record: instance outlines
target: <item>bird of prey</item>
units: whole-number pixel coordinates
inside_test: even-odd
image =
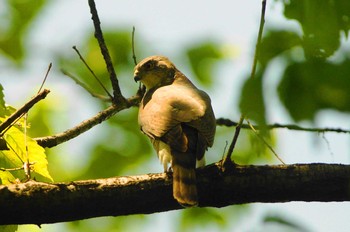
[[[166,172],[168,171],[168,164],[170,164],[173,175],[173,196],[183,207],[189,207],[198,205],[198,201],[195,170],[196,164],[201,163],[204,165],[204,154],[208,147],[213,145],[216,126],[215,118],[209,96],[203,91],[198,89],[184,74],[180,72],[170,60],[163,56],[152,56],[146,58],[136,65],[134,72],[134,77],[135,81],[140,81],[146,86],[146,92],[140,104],[138,119],[140,127],[143,133],[149,137]]]

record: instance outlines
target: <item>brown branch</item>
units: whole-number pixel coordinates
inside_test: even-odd
[[[102,179],[50,184],[32,181],[20,184],[14,184],[6,186],[0,186],[0,224],[34,224],[51,223],[84,219],[102,216],[115,216],[135,214],[147,214],[179,209],[181,208],[172,197],[172,186],[171,176],[163,173]],[[350,175],[350,166],[335,164],[306,164],[267,166],[236,166],[222,173],[219,164],[213,164],[197,171],[197,181],[200,207],[223,207],[231,205],[258,202],[318,201],[322,202],[339,201],[350,201],[350,191],[349,187]]]
[[[123,110],[139,104],[141,96],[135,96],[126,100],[128,105],[121,104],[123,105],[113,105],[102,111],[93,117],[82,122],[78,125],[61,133],[51,136],[36,138],[35,139],[40,146],[50,148],[74,138],[85,132],[95,126],[99,124],[108,119],[117,113]]]
[[[97,40],[99,44],[100,49],[105,61],[106,65],[110,78],[113,90],[114,99],[114,103],[117,104],[126,104],[126,99],[122,96],[117,77],[116,73],[113,66],[112,60],[107,47],[105,43],[102,31],[100,25],[101,24],[99,19],[94,0],[90,0],[88,1],[92,18],[94,24],[95,32],[95,37]]]
[[[263,129],[267,129],[269,130],[276,129],[280,128],[285,129],[300,131],[312,132],[323,133],[327,132],[344,133],[350,133],[350,130],[343,129],[339,128],[307,128],[292,124],[283,124],[275,123],[273,124],[265,125],[264,124]],[[219,126],[225,126],[230,127],[239,125],[238,124],[238,123],[226,118],[218,118],[215,123]],[[247,124],[242,124],[241,128],[244,129],[250,129],[249,125]],[[261,128],[257,125],[253,125],[255,129],[259,130]]]
[[[50,91],[51,90],[45,89],[39,93],[26,103],[20,108],[7,118],[4,122],[0,124],[0,135],[6,129],[16,120],[22,116],[24,114],[29,111],[29,109],[33,107],[33,106],[41,100],[45,98]]]

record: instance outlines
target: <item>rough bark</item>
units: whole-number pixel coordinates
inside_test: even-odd
[[[102,216],[114,216],[136,214],[147,214],[172,210],[182,209],[172,197],[172,187],[171,174],[162,174],[119,177],[105,179],[78,181],[67,183],[46,183],[31,181],[24,183],[0,186],[0,224],[39,224],[78,220]],[[219,164],[213,164],[197,171],[197,176],[199,200],[199,207],[222,207],[237,204],[260,202],[319,201],[323,202],[338,201],[350,201],[350,165],[330,164],[306,164],[267,166],[231,166],[225,167],[225,172]]]

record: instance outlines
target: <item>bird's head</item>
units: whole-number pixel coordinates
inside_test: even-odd
[[[155,87],[158,87],[171,84],[174,80],[174,76],[176,69],[174,65],[167,57],[161,56],[151,56],[144,59],[139,63],[135,66],[134,73],[134,81],[141,81],[145,85],[147,90],[151,89]]]

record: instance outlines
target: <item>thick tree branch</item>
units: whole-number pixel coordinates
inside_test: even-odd
[[[51,223],[84,219],[102,216],[114,216],[136,214],[147,214],[179,209],[181,208],[172,197],[172,183],[170,175],[164,174],[150,174],[145,175],[70,182],[51,184],[32,181],[20,184],[14,184],[7,186],[0,186],[0,224],[34,224]],[[350,201],[350,165],[328,164],[305,164],[270,166],[233,166],[222,173],[219,164],[213,164],[197,171],[197,177],[200,207],[222,207],[230,205],[259,202],[320,201],[324,202],[337,201]]]

